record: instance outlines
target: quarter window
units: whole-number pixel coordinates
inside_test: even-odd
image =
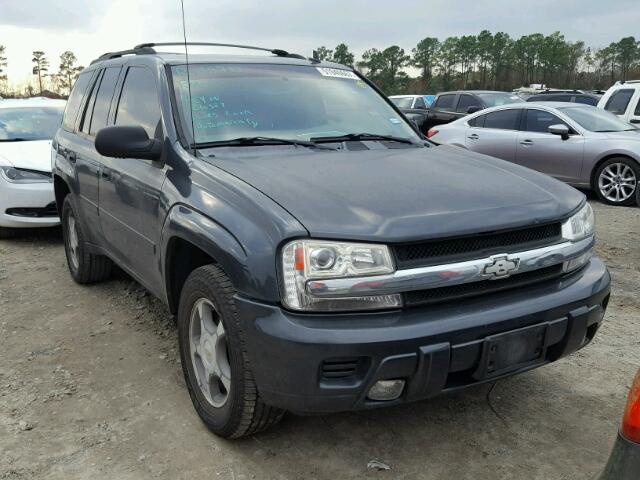
[[[79,109],[88,86],[93,72],[89,71],[81,74],[76,81],[66,105],[65,112],[63,118],[63,126],[66,130],[73,131],[75,126],[75,123]]]
[[[529,132],[548,133],[548,126],[561,124],[566,125],[566,123],[556,116],[548,112],[540,110],[528,109],[526,115],[526,121],[524,130]]]
[[[436,104],[435,107],[438,108],[445,110],[452,110],[454,102],[455,96],[456,95],[450,94],[448,95],[441,95],[438,99]]]
[[[89,130],[89,126],[94,103],[100,82],[101,76],[103,72],[101,70],[98,75],[90,90],[89,98],[86,103],[83,112],[79,126],[79,131],[83,133],[88,134]]]
[[[637,104],[636,105],[634,113],[634,116],[640,116],[640,99],[639,99]]]
[[[605,109],[615,114],[620,115],[624,114],[631,99],[635,91],[636,90],[630,89],[622,89],[614,92],[605,105]]]
[[[154,138],[161,119],[161,115],[155,81],[151,71],[143,67],[130,67],[127,73],[118,105],[115,121],[115,125],[138,126],[142,126],[147,132],[150,138]]]
[[[501,110],[489,113],[485,115],[484,128],[511,130],[518,130],[521,109],[509,109],[507,110]]]

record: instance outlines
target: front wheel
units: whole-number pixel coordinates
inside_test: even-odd
[[[629,158],[620,157],[610,159],[604,162],[598,169],[595,176],[595,183],[594,187],[599,198],[602,202],[612,205],[630,205],[634,203],[640,175],[640,167],[637,162]]]
[[[265,429],[278,422],[284,414],[282,410],[264,404],[260,397],[250,369],[247,353],[244,349],[234,298],[235,291],[229,279],[221,269],[214,265],[206,265],[193,271],[187,279],[182,289],[178,314],[178,329],[182,368],[192,402],[197,412],[207,427],[217,435],[228,438],[236,438],[253,434]]]

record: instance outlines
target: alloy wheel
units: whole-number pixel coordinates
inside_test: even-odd
[[[79,261],[78,250],[79,244],[76,221],[73,213],[69,213],[67,223],[67,234],[69,251],[70,255],[70,259],[74,268],[78,269],[79,265]]]
[[[626,201],[634,195],[637,185],[637,179],[634,171],[630,166],[623,163],[612,163],[602,170],[598,179],[598,187],[603,197],[612,202],[619,203]]]
[[[218,408],[224,406],[227,401],[231,387],[231,372],[229,358],[226,332],[218,312],[212,302],[205,298],[201,298],[194,305],[190,316],[189,335],[191,358],[193,367],[201,393],[212,406]]]

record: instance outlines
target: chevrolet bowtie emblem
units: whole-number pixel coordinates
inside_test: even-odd
[[[510,277],[509,276],[517,271],[519,267],[519,259],[511,259],[506,255],[496,256],[490,257],[491,263],[486,264],[484,268],[483,273],[490,276],[494,279]]]

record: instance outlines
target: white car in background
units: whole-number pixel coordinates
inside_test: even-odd
[[[55,202],[51,172],[51,141],[61,122],[66,101],[38,98],[34,99],[2,100],[0,104],[0,238],[11,236],[19,228],[54,226],[60,224]]]
[[[640,128],[640,80],[631,80],[623,82],[617,82],[611,87],[605,93],[598,103],[598,107],[606,110],[616,115],[623,120]]]

